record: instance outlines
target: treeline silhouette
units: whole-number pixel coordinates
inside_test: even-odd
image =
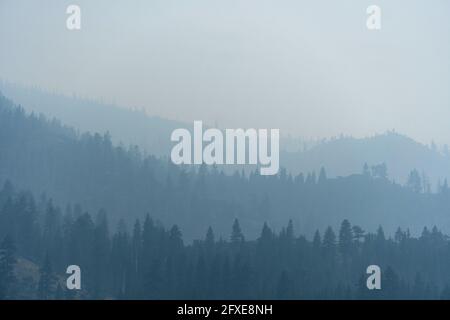
[[[149,212],[153,218],[161,221],[166,225],[176,224],[183,230],[184,238],[189,241],[200,237],[208,226],[212,226],[218,236],[227,236],[230,219],[238,218],[249,239],[254,239],[259,236],[261,224],[265,221],[274,228],[281,229],[290,218],[295,228],[306,235],[311,236],[316,228],[325,228],[329,225],[338,225],[344,218],[369,229],[382,223],[387,232],[393,233],[397,225],[408,226],[414,234],[420,232],[422,227],[432,221],[445,231],[450,230],[448,215],[450,211],[450,199],[447,185],[443,180],[439,192],[433,194],[417,170],[412,170],[408,184],[404,187],[388,179],[389,168],[382,164],[361,165],[361,172],[347,177],[328,178],[324,168],[317,173],[313,172],[293,176],[283,169],[275,176],[261,176],[256,173],[227,175],[213,167],[189,167],[175,166],[168,160],[145,155],[136,147],[113,146],[109,134],[80,133],[73,129],[62,125],[56,120],[48,120],[43,115],[28,114],[0,94],[0,184],[9,179],[22,188],[30,191],[36,195],[46,192],[59,204],[78,203],[91,212],[96,212],[101,208],[105,208],[113,225],[123,218],[129,225],[144,212]]]
[[[128,228],[122,220],[111,233],[106,212],[101,210],[94,217],[77,206],[67,206],[63,211],[44,196],[36,200],[30,192],[15,192],[13,185],[7,181],[0,193],[0,299],[406,299],[450,299],[450,239],[435,227],[430,230],[425,227],[420,237],[412,237],[408,230],[398,229],[393,237],[387,237],[381,227],[374,233],[367,232],[345,219],[335,232],[331,226],[321,233],[317,230],[312,240],[297,234],[291,221],[278,232],[274,232],[267,224],[263,225],[259,237],[252,241],[246,240],[238,220],[230,221],[230,236],[225,239],[215,237],[213,229],[208,227],[203,240],[197,240],[190,244],[184,244],[180,229],[175,225],[168,230],[148,215]],[[382,290],[368,290],[366,286],[366,267],[373,263],[382,267]],[[76,264],[81,268],[82,289],[78,291],[67,290],[65,284],[67,266]]]
[[[404,184],[412,168],[418,168],[425,187],[430,186],[434,192],[439,181],[444,177],[450,177],[450,152],[448,146],[437,146],[433,141],[427,146],[393,130],[380,134],[370,137],[358,138],[342,135],[320,139],[308,139],[282,135],[280,142],[280,164],[295,175],[301,172],[319,172],[322,165],[334,175],[347,176],[354,173],[365,162],[375,165],[385,161],[389,169],[389,177]],[[66,96],[40,89],[0,81],[0,91],[17,103],[22,105],[27,112],[43,113],[51,118],[55,117],[65,124],[75,127],[81,131],[102,132],[110,131],[113,144],[122,142],[126,145],[134,144],[156,156],[163,156],[170,153],[172,143],[167,139],[175,128],[192,128],[192,123],[183,123],[146,115],[144,111],[138,111],[81,98],[74,95]],[[243,166],[247,173],[254,168]],[[231,167],[225,165],[218,168],[226,170]],[[236,168],[232,166],[230,172]]]

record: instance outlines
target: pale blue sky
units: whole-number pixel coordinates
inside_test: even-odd
[[[450,143],[450,2],[445,0],[419,1],[309,0],[152,0],[132,1],[90,0],[86,1],[24,0],[0,0],[0,79],[32,85],[69,94],[75,93],[132,107],[144,107],[151,114],[184,121],[202,120],[213,125],[216,119],[221,127],[281,128],[281,133],[313,137],[328,137],[342,133],[363,136],[395,129],[423,142]],[[66,8],[70,4],[79,4],[82,11],[82,30],[73,32],[65,30]],[[382,30],[375,32],[366,30],[366,7],[373,3],[382,8]]]

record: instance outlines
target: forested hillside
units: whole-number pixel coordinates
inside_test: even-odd
[[[297,230],[311,237],[315,229],[337,224],[344,219],[348,219],[361,226],[370,229],[382,224],[389,233],[394,232],[397,226],[409,228],[413,234],[418,234],[425,225],[437,224],[444,231],[450,231],[450,203],[447,184],[443,183],[438,193],[430,193],[416,171],[412,171],[408,185],[402,186],[389,180],[384,166],[367,167],[359,173],[343,178],[327,178],[325,170],[292,176],[283,170],[276,176],[244,175],[238,172],[230,177],[211,167],[181,167],[173,165],[167,160],[142,155],[138,147],[114,146],[108,135],[78,133],[73,129],[63,126],[55,120],[48,120],[42,116],[28,115],[6,98],[0,97],[0,181],[12,180],[18,187],[27,189],[38,195],[45,193],[51,195],[57,204],[71,203],[78,204],[90,211],[106,210],[115,224],[121,217],[129,223],[147,213],[166,224],[178,224],[188,241],[200,237],[208,226],[212,226],[218,235],[226,235],[230,219],[238,218],[244,231],[250,239],[255,239],[263,222],[269,223],[275,230],[279,230],[290,218]]]
[[[330,177],[346,176],[360,171],[363,164],[367,162],[369,166],[387,163],[389,177],[402,184],[406,183],[411,170],[416,169],[429,186],[432,191],[436,191],[439,183],[450,176],[450,150],[447,145],[439,146],[430,141],[425,145],[394,131],[363,138],[357,138],[349,136],[340,136],[327,139],[303,139],[285,136],[285,132],[281,130],[280,153],[280,163],[289,172],[295,175],[301,172],[318,172],[322,166],[326,168]],[[123,142],[126,146],[130,144],[137,145],[142,152],[156,156],[167,156],[171,150],[170,133],[177,128],[191,128],[193,123],[185,123],[149,116],[143,111],[117,106],[107,103],[49,92],[43,90],[0,81],[0,92],[22,106],[28,112],[43,113],[48,118],[57,118],[65,124],[76,128],[82,132],[86,131],[103,133],[110,132],[112,144]],[[255,167],[248,166],[244,168],[248,174]],[[225,166],[221,166],[228,173],[233,172]]]
[[[407,182],[410,171],[416,169],[429,188],[435,191],[445,178],[450,176],[450,150],[447,145],[439,146],[432,142],[427,146],[397,132],[392,131],[386,133],[365,138],[343,137],[338,137],[320,142],[304,151],[300,150],[296,152],[284,152],[280,155],[282,165],[290,171],[295,173],[307,170],[319,170],[320,166],[324,166],[335,176],[344,176],[354,173],[361,163],[366,162],[370,165],[377,165],[381,163],[387,163],[389,177],[403,184]]]
[[[228,219],[226,237],[219,239],[212,228],[205,229],[203,238],[189,245],[183,242],[182,231],[175,225],[167,230],[148,215],[134,221],[128,228],[122,220],[117,227],[109,225],[107,213],[102,211],[91,215],[78,206],[60,209],[48,198],[35,199],[30,193],[16,191],[11,183],[6,183],[0,191],[0,299],[439,299],[450,299],[450,241],[436,227],[424,229],[419,237],[412,237],[408,230],[397,229],[393,237],[386,235],[380,226],[375,233],[367,232],[345,219],[341,224],[317,231],[311,240],[299,235],[290,221],[278,232],[274,232],[268,224],[260,225],[259,237],[253,241],[247,240],[238,220]],[[70,291],[65,288],[66,268],[74,263],[82,269],[82,291]],[[369,291],[366,287],[366,267],[372,264],[378,264],[382,270],[382,290]]]
[[[6,82],[0,80],[0,92],[18,104],[22,105],[28,113],[44,114],[48,118],[56,118],[68,125],[74,127],[83,132],[110,132],[112,141],[116,144],[120,143],[137,145],[143,150],[157,156],[167,155],[170,151],[170,142],[166,139],[174,129],[185,125],[178,122],[147,115],[144,110],[135,108],[133,110],[117,106],[111,103],[96,101],[76,96],[67,96],[53,92],[48,92],[35,88],[21,86]]]

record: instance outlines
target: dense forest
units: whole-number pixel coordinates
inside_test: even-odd
[[[301,172],[319,172],[322,165],[327,169],[328,177],[347,176],[358,171],[365,162],[374,165],[385,162],[389,170],[389,177],[403,184],[407,181],[408,175],[412,168],[416,168],[426,182],[435,191],[439,181],[446,177],[450,177],[450,150],[447,145],[438,145],[433,141],[426,141],[427,145],[418,142],[400,133],[391,130],[385,133],[360,138],[343,135],[318,139],[285,135],[283,130],[280,139],[280,165],[295,175]],[[158,157],[169,154],[172,146],[168,138],[175,128],[192,129],[192,123],[182,123],[149,115],[142,111],[81,98],[74,95],[68,96],[46,91],[42,89],[4,82],[0,80],[0,92],[22,106],[29,113],[44,114],[49,118],[57,118],[65,124],[75,127],[81,131],[102,132],[110,132],[113,144],[137,145],[143,151]],[[220,166],[219,169],[231,174],[237,167]],[[247,174],[255,169],[248,165],[243,167]]]
[[[0,299],[218,299],[222,298],[245,299],[345,299],[450,298],[450,242],[447,234],[450,230],[450,193],[446,179],[442,180],[437,191],[433,191],[423,174],[412,167],[404,185],[390,179],[387,164],[361,165],[361,171],[346,177],[328,178],[324,167],[318,172],[293,175],[282,169],[277,176],[262,176],[254,172],[228,175],[215,167],[185,167],[172,165],[167,159],[143,154],[137,146],[114,145],[109,134],[83,133],[40,115],[30,114],[0,95],[0,210]],[[373,263],[382,267],[382,290],[368,290],[366,286],[366,267]],[[77,264],[82,269],[82,290],[74,291],[66,289],[66,267]]]
[[[248,174],[240,172],[228,175],[214,167],[188,167],[176,166],[166,159],[143,154],[138,147],[115,146],[108,134],[81,133],[54,120],[50,120],[41,115],[29,114],[4,97],[0,95],[0,184],[9,179],[19,187],[30,191],[37,195],[44,193],[50,194],[57,204],[78,203],[91,212],[105,209],[114,225],[122,218],[129,224],[146,213],[168,225],[179,224],[187,241],[200,238],[207,226],[212,226],[218,236],[226,236],[230,219],[238,218],[249,239],[254,239],[258,236],[261,224],[265,221],[276,230],[280,230],[289,219],[298,231],[308,236],[312,236],[316,228],[324,229],[329,225],[337,225],[346,218],[367,229],[382,224],[387,232],[393,233],[398,225],[411,229],[412,234],[419,235],[424,225],[436,224],[445,232],[450,232],[450,199],[446,182],[442,179],[438,192],[434,191],[418,171],[412,168],[406,185],[401,185],[389,179],[389,169],[383,164],[366,166],[362,163],[358,173],[346,177],[328,178],[324,168],[318,172],[293,175],[282,169],[277,176],[260,176],[254,171]]]
[[[435,227],[430,230],[425,227],[420,237],[412,237],[408,230],[397,229],[393,238],[387,237],[380,226],[375,233],[365,232],[362,228],[344,220],[336,231],[331,227],[316,233],[311,240],[296,234],[291,221],[277,234],[266,223],[262,227],[259,237],[252,241],[247,240],[238,220],[230,221],[228,238],[217,238],[212,228],[206,229],[204,238],[187,245],[183,243],[181,231],[175,224],[168,230],[148,215],[135,221],[129,228],[122,220],[111,232],[106,212],[101,211],[92,216],[79,206],[67,206],[63,211],[44,196],[37,200],[28,192],[17,192],[11,183],[7,182],[0,192],[0,299],[228,299],[438,299],[450,299],[450,239]],[[382,269],[382,290],[367,290],[365,269],[371,264],[378,264]],[[65,284],[67,265],[78,264],[82,271],[82,290],[67,290]]]

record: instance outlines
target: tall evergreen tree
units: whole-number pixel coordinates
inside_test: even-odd
[[[237,243],[241,243],[244,241],[244,237],[241,230],[238,219],[236,218],[233,223],[232,231],[230,239],[232,243],[237,244]]]
[[[321,167],[319,175],[318,182],[320,184],[324,184],[322,183],[326,182],[327,178],[326,172],[324,167]]]
[[[346,219],[342,222],[339,233],[339,249],[344,261],[344,262],[348,262],[348,260],[350,257],[352,253],[353,243],[353,237],[352,230],[350,222]]]
[[[53,273],[51,262],[48,254],[46,254],[43,264],[40,270],[40,276],[37,295],[38,299],[43,300],[48,300],[54,297],[54,292],[56,283],[56,279]]]
[[[0,245],[0,300],[5,299],[9,299],[13,297],[13,289],[16,279],[14,272],[14,268],[16,263],[15,252],[16,248],[15,247],[14,242],[10,236],[6,236],[3,240]]]

